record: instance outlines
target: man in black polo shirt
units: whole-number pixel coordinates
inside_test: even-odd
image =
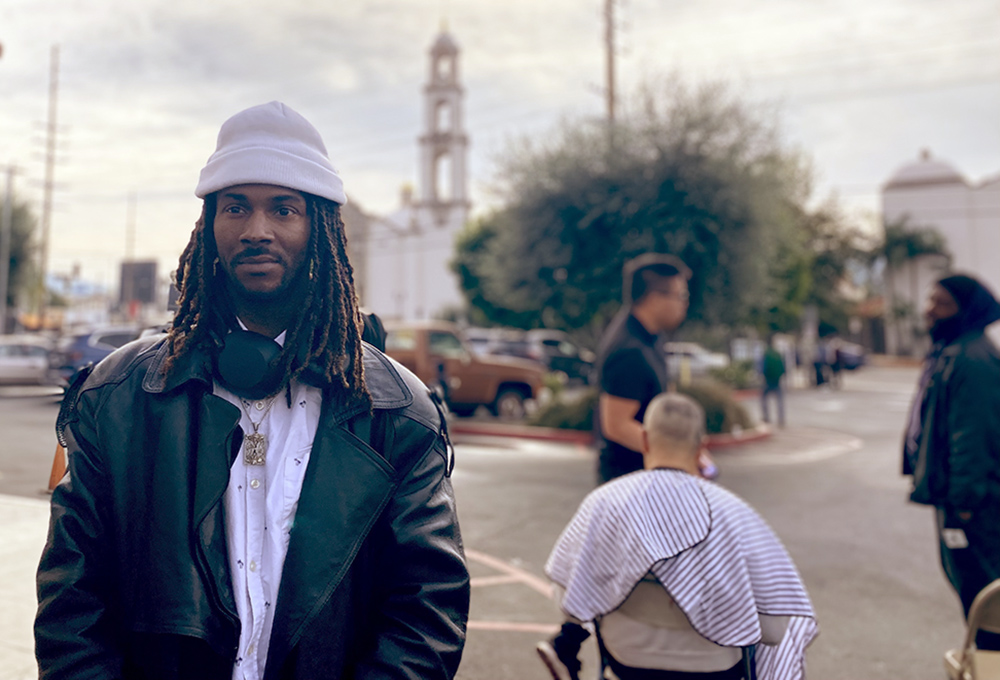
[[[666,357],[659,334],[678,328],[685,318],[688,306],[687,282],[691,276],[691,270],[674,256],[649,252],[627,262],[623,271],[623,307],[606,329],[598,351],[597,375],[600,387],[597,421],[601,447],[598,468],[598,482],[603,483],[643,468],[643,420],[647,407],[652,399],[667,389]],[[555,636],[537,644],[536,650],[554,680],[578,680],[581,666],[578,656],[581,645],[589,636],[589,632],[575,620],[567,620]]]
[[[690,269],[674,256],[650,253],[628,261],[624,268],[623,297],[625,305],[606,330],[601,342],[597,367],[600,389],[598,412],[598,430],[600,437],[600,450],[598,478],[601,483],[643,468],[642,445],[642,420],[649,402],[667,388],[667,365],[660,334],[676,329],[685,319],[688,306],[688,281],[692,275]]]

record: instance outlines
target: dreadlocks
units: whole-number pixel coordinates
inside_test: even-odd
[[[304,193],[311,222],[307,267],[311,282],[304,303],[296,313],[287,331],[283,349],[278,359],[284,378],[279,389],[284,388],[311,363],[320,366],[327,381],[338,382],[355,398],[370,406],[371,400],[364,381],[361,335],[361,319],[353,284],[353,271],[347,256],[345,230],[338,205],[332,201]],[[213,349],[235,324],[235,317],[226,284],[226,274],[217,268],[218,257],[213,228],[216,209],[216,194],[205,196],[202,214],[180,259],[175,282],[180,293],[178,310],[168,334],[168,357],[163,370],[169,375],[176,361],[198,347]]]

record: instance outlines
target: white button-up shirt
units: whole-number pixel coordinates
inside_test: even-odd
[[[266,463],[260,466],[246,465],[242,449],[231,467],[229,484],[224,496],[226,515],[226,536],[236,608],[241,625],[239,647],[233,673],[233,680],[258,680],[263,676],[281,575],[303,481],[319,420],[322,396],[318,388],[294,381],[291,385],[292,405],[288,407],[284,389],[271,400],[243,400],[216,383],[213,392],[238,407],[241,412],[240,426],[245,435],[254,432],[253,422],[259,424],[256,431],[267,438]]]

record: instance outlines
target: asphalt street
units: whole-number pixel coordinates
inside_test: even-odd
[[[873,367],[847,375],[840,391],[798,390],[788,394],[788,427],[763,441],[716,451],[722,483],[748,500],[775,529],[798,565],[815,606],[822,632],[808,653],[808,676],[814,680],[937,680],[943,676],[942,652],[959,644],[963,633],[962,613],[939,568],[930,509],[906,503],[907,481],[899,476],[899,437],[916,377],[916,369]],[[474,587],[468,645],[458,677],[462,680],[546,680],[547,675],[534,654],[534,643],[552,632],[562,619],[548,592],[543,569],[550,548],[582,498],[593,488],[593,453],[583,446],[501,438],[466,437],[458,442],[454,483]],[[5,390],[0,392],[0,498],[0,602],[0,680],[34,677],[30,630],[33,607],[33,570],[44,539],[46,507],[40,491],[48,477],[54,443],[53,425],[58,406],[51,396]],[[596,678],[593,648],[586,649],[584,678]]]

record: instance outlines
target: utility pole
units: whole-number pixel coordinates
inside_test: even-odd
[[[7,332],[6,324],[7,312],[7,298],[9,287],[9,272],[13,206],[13,180],[16,167],[11,163],[7,168],[6,190],[0,223],[0,336]]]
[[[134,262],[136,218],[136,193],[133,191],[128,194],[127,210],[125,263]],[[122,267],[121,300],[127,311],[131,315],[131,307],[134,296],[134,282],[135,270],[127,266]]]
[[[606,92],[607,122],[610,128],[615,125],[615,103],[616,98],[615,85],[615,35],[614,12],[615,0],[605,0],[605,6],[604,10],[605,20],[606,77]]]
[[[46,128],[45,178],[43,188],[43,201],[41,221],[40,257],[39,270],[40,274],[35,306],[41,324],[43,320],[46,302],[46,283],[52,208],[52,195],[54,187],[54,172],[56,149],[59,58],[59,45],[53,45],[51,49],[48,117]]]

